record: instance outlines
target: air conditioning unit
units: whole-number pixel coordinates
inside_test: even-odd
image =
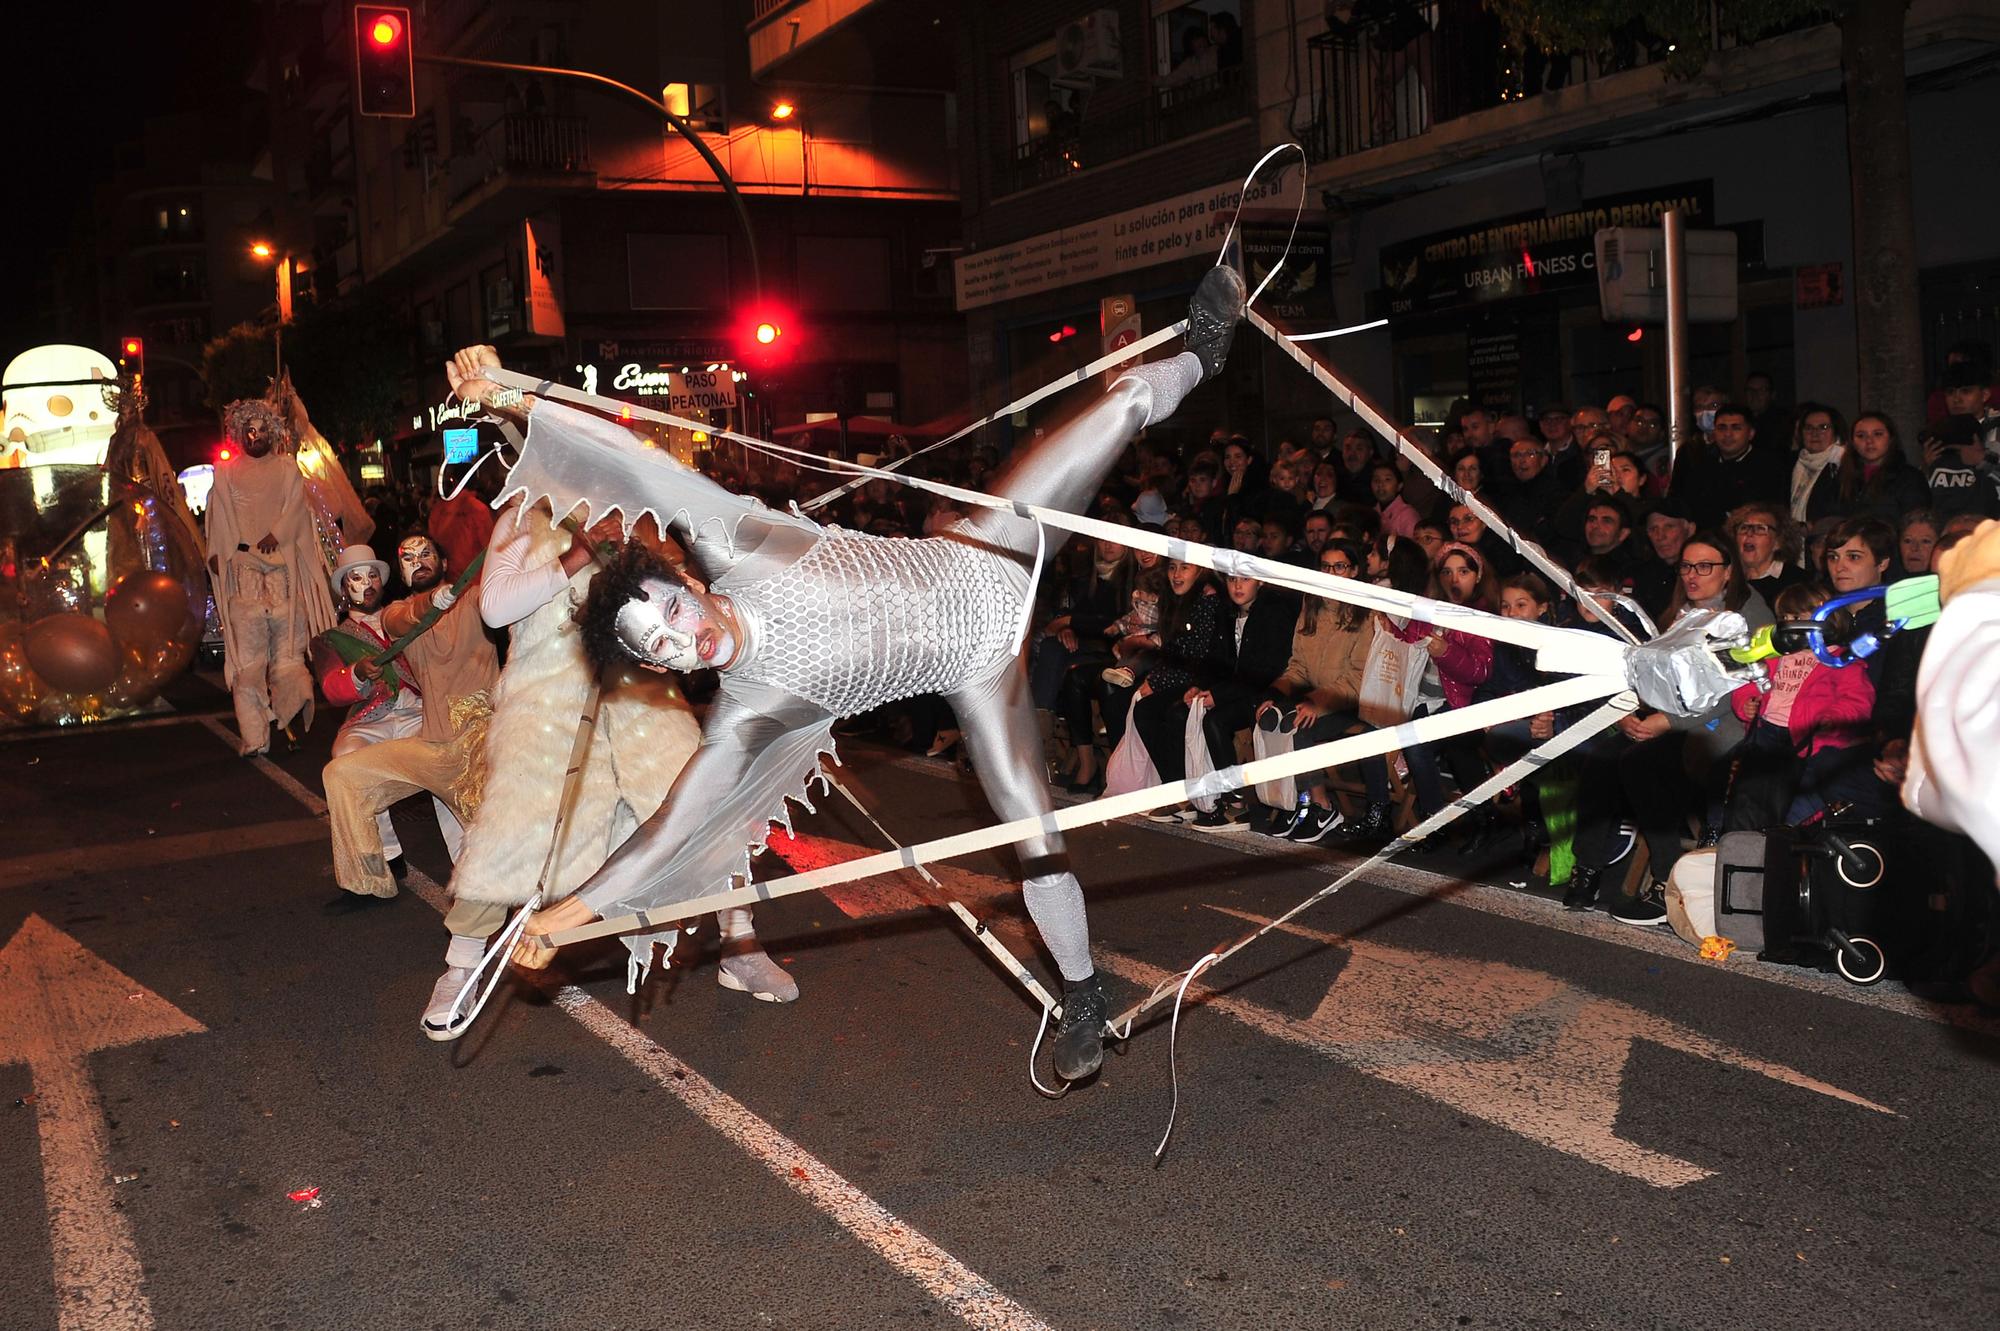
[[[1063,25],[1056,35],[1056,79],[1062,82],[1121,78],[1123,74],[1122,48],[1118,12],[1106,7]]]

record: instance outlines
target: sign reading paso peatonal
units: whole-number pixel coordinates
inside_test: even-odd
[[[729,409],[738,405],[734,376],[729,369],[690,371],[645,368],[639,362],[629,362],[622,367],[611,383],[613,389],[643,396],[666,397],[668,411],[678,414],[692,411]]]

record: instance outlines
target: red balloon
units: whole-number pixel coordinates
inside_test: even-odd
[[[145,646],[167,642],[177,636],[192,617],[186,588],[179,579],[164,571],[141,569],[127,574],[112,588],[105,602],[106,620],[113,635],[123,644]]]
[[[81,612],[67,611],[45,617],[29,627],[25,644],[26,660],[41,680],[54,689],[77,695],[92,695],[109,687],[119,677],[120,657],[109,629],[101,622]]]

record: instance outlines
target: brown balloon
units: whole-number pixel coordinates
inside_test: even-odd
[[[188,595],[182,582],[170,573],[149,569],[139,569],[127,574],[112,588],[105,601],[105,618],[111,632],[121,645],[145,647],[172,641],[191,618]]]
[[[109,687],[119,676],[121,661],[109,629],[101,622],[83,613],[71,611],[50,615],[30,625],[26,635],[25,654],[28,663],[43,682],[54,689],[78,695],[96,694]]]

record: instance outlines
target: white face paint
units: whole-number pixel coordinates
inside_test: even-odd
[[[737,644],[732,632],[710,613],[706,600],[686,587],[658,579],[649,579],[641,585],[648,599],[628,601],[618,612],[616,626],[621,645],[642,664],[659,669],[686,672],[706,668],[724,668],[736,658]]]
[[[341,587],[344,596],[350,605],[365,611],[371,611],[380,603],[383,584],[382,575],[374,564],[363,564],[350,568],[342,574]]]
[[[437,581],[440,569],[440,560],[437,550],[428,537],[409,537],[399,544],[397,555],[399,567],[405,584],[415,591],[425,590]]]

